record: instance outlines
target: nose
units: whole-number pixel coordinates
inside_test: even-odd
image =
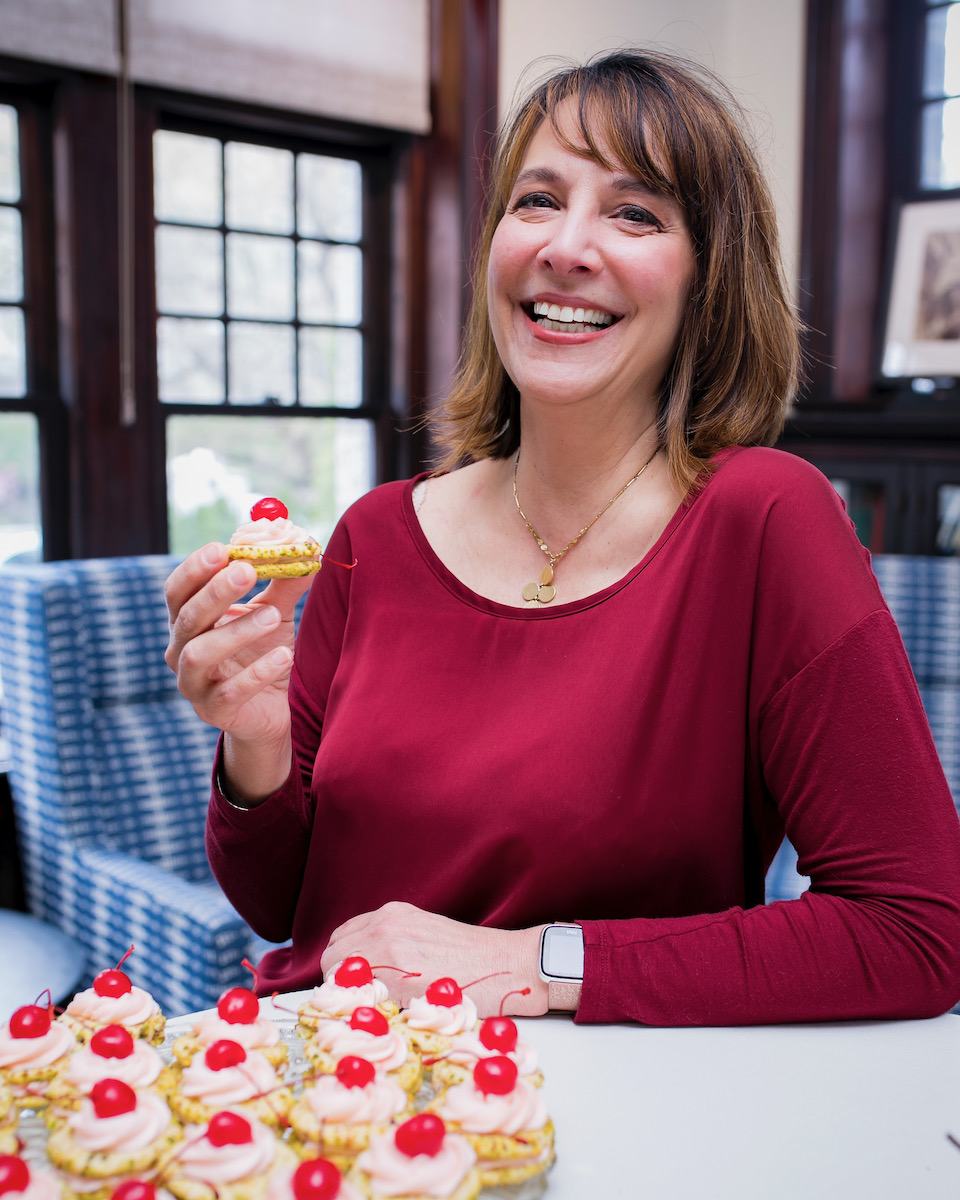
[[[569,209],[554,220],[544,225],[546,240],[537,255],[537,263],[559,275],[578,273],[592,273],[600,270],[601,256],[597,236],[598,230],[587,215]]]

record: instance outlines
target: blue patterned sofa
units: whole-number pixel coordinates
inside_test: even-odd
[[[872,562],[880,587],[900,630],[910,660],[952,795],[960,808],[960,558],[940,558],[899,555],[875,555]],[[768,872],[766,886],[767,900],[788,899],[800,894],[810,882],[796,872],[796,852],[785,842]]]
[[[241,959],[259,957],[264,947],[234,911],[211,876],[204,852],[203,831],[217,731],[201,722],[179,692],[163,657],[168,636],[163,582],[177,560],[165,555],[61,562],[0,570],[0,678],[3,687],[2,726],[10,748],[10,776],[29,907],[35,915],[62,928],[81,942],[87,953],[88,979],[101,968],[115,965],[132,943],[137,950],[123,967],[133,982],[150,990],[169,1015],[211,1006],[226,987],[251,981]]]

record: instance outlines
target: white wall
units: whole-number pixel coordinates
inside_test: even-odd
[[[500,111],[507,109],[528,64],[547,55],[580,61],[599,51],[625,45],[648,45],[691,57],[721,74],[754,119],[755,136],[775,198],[789,279],[795,280],[800,221],[804,23],[805,0],[549,0],[500,0]],[[549,70],[551,62],[533,63],[531,80]]]

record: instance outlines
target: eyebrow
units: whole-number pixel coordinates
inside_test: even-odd
[[[541,183],[551,185],[555,185],[562,181],[559,173],[549,167],[530,167],[519,171],[514,186],[520,186],[532,183]],[[638,178],[625,174],[615,174],[610,184],[615,191],[624,193],[641,192],[652,195],[661,195]]]

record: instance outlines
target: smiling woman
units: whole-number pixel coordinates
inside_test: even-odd
[[[495,170],[460,378],[436,419],[446,457],[434,474],[376,489],[349,509],[324,549],[332,558],[312,582],[294,644],[292,610],[304,584],[279,580],[245,606],[253,571],[215,543],[191,554],[169,579],[170,663],[197,711],[224,731],[207,824],[212,867],[240,911],[264,937],[293,940],[259,964],[264,992],[315,985],[345,957],[364,955],[395,1001],[405,1003],[442,976],[468,987],[480,1013],[576,1010],[577,1020],[711,1025],[934,1015],[960,997],[960,829],[898,633],[852,527],[830,483],[800,459],[771,449],[798,374],[797,324],[783,289],[768,193],[723,87],[673,57],[622,51],[551,77],[526,100],[504,134]],[[786,831],[812,884],[800,900],[764,905],[764,875]]]

